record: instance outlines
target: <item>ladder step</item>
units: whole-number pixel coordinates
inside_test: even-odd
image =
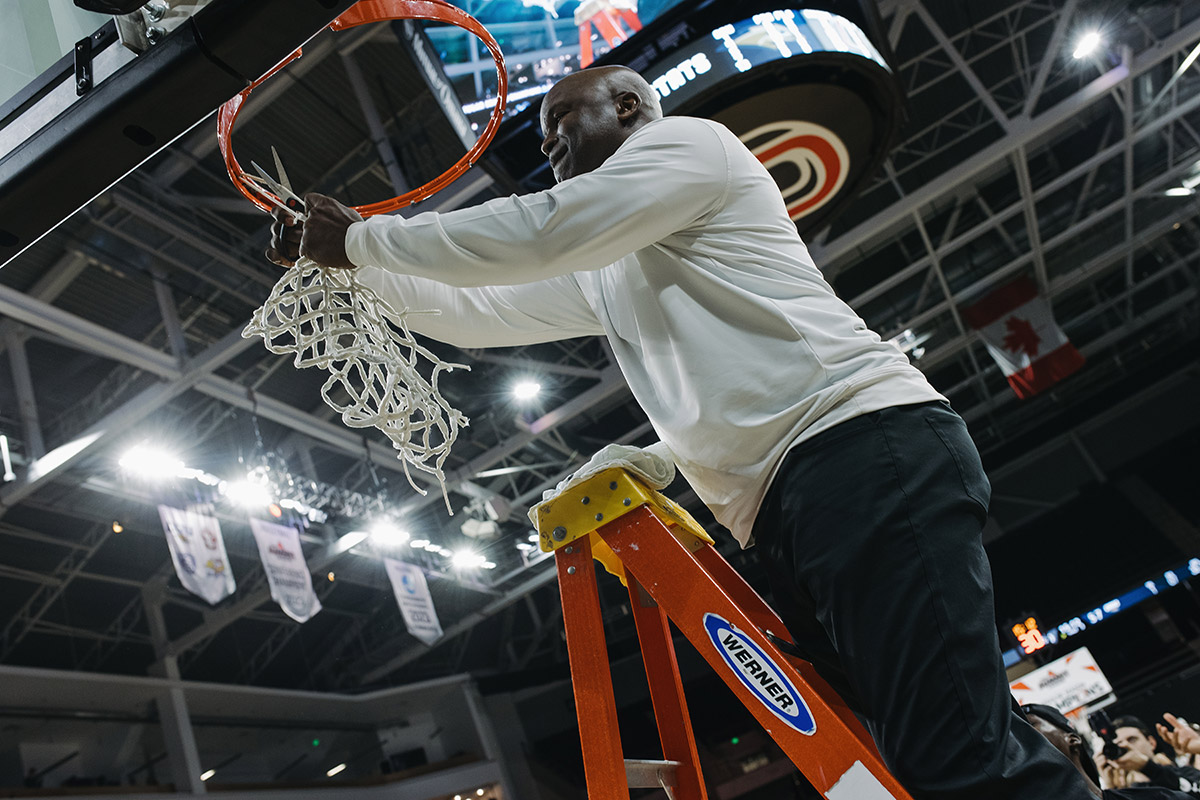
[[[629,788],[651,788],[674,787],[676,783],[676,775],[680,762],[665,760],[624,759],[624,764]]]

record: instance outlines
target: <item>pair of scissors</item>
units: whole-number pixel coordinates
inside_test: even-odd
[[[272,204],[288,213],[298,222],[304,221],[307,216],[304,200],[294,192],[276,148],[272,145],[271,150],[278,175],[278,181],[255,162],[251,161],[252,168],[258,173],[259,177],[247,175],[245,177],[255,189],[259,190],[263,198]],[[289,205],[287,201],[293,201],[297,206]]]

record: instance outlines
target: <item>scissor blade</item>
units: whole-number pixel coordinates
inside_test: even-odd
[[[259,175],[266,187],[284,199],[291,199],[303,204],[303,200],[288,188],[280,183],[272,177],[259,165],[252,160],[251,165]]]
[[[260,197],[275,206],[289,213],[297,221],[304,221],[307,217],[302,204],[300,209],[290,207],[269,193],[261,192]],[[263,189],[262,183],[268,183],[249,175],[244,176],[251,185],[257,189]],[[265,188],[273,188],[268,185]]]
[[[280,184],[295,196],[294,191],[280,157],[275,147],[271,145],[271,150],[273,157],[279,182]]]

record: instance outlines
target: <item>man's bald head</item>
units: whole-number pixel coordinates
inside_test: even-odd
[[[621,65],[589,68],[563,78],[547,94],[543,102],[541,118],[544,137],[542,149],[549,159],[557,179],[561,181],[596,169],[633,133],[644,125],[662,117],[657,92],[635,71]]]
[[[624,66],[616,65],[586,69],[570,77],[577,78],[590,78],[599,82],[607,89],[614,98],[625,92],[630,92],[637,95],[641,103],[641,110],[647,122],[663,117],[662,111],[657,91],[636,71]]]

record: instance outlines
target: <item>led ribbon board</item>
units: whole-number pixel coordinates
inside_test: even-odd
[[[718,120],[737,134],[766,166],[780,188],[790,215],[802,235],[818,230],[855,199],[889,154],[903,115],[903,93],[891,67],[879,14],[870,0],[812,0],[790,4],[783,0],[742,0],[736,3],[711,0],[682,0],[644,26],[642,30],[597,60],[596,65],[625,65],[640,73],[656,88],[666,113]],[[554,180],[540,150],[542,138],[538,116],[543,86],[528,88],[527,106],[509,120],[488,157],[517,180],[525,192],[552,187]]]
[[[751,18],[717,27],[710,34],[671,54],[674,65],[669,62],[646,72],[644,76],[658,92],[665,112],[670,113],[715,84],[764,64],[814,53],[846,53],[869,59],[890,72],[887,62],[859,27],[843,17],[821,10],[801,10],[788,8],[760,13]]]
[[[820,228],[856,197],[863,185],[886,157],[900,118],[902,95],[886,58],[859,24],[841,15],[820,9],[740,4],[738,18],[729,22],[708,12],[668,48],[662,36],[638,49],[638,35],[614,51],[615,59],[639,70],[657,91],[665,113],[708,117],[728,126],[754,152],[778,184],[789,214],[802,234]]]

